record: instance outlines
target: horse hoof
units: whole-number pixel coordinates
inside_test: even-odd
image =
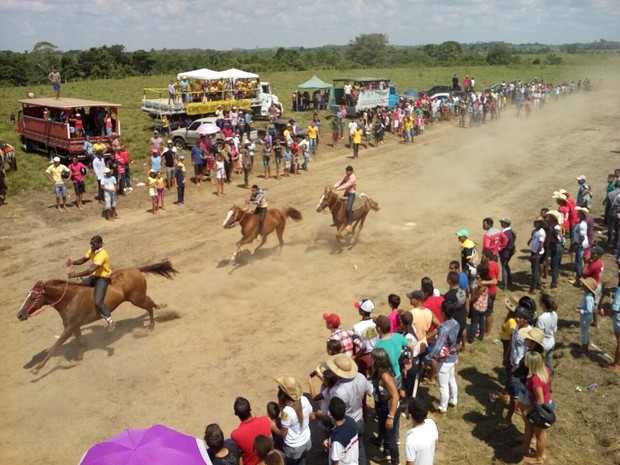
[[[35,367],[30,370],[31,374],[36,375],[38,375],[40,368],[41,367]]]

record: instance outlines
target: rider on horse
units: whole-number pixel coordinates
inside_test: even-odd
[[[110,282],[110,278],[112,273],[110,266],[108,253],[103,248],[103,241],[100,235],[92,236],[90,243],[90,249],[86,252],[85,256],[75,260],[67,259],[66,266],[81,265],[91,259],[93,263],[89,268],[81,272],[71,272],[67,274],[69,278],[89,276],[79,284],[86,286],[94,287],[95,297],[95,306],[99,312],[106,321],[108,325],[108,331],[113,331],[115,327],[115,323],[111,317],[111,313],[108,307],[104,302],[107,288]]]
[[[268,204],[266,200],[265,195],[264,189],[259,187],[258,185],[254,184],[251,189],[251,195],[247,202],[252,203],[257,205],[255,212],[257,214],[259,214],[259,227],[257,239],[262,241],[263,233],[263,229],[265,217],[266,217]]]
[[[347,197],[347,203],[346,207],[347,215],[347,225],[344,231],[350,231],[353,220],[353,205],[356,196],[357,180],[353,172],[353,167],[349,165],[346,168],[346,175],[332,187],[337,190],[344,190],[344,197]]]

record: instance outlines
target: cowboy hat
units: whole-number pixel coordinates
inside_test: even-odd
[[[550,216],[554,218],[558,224],[562,224],[563,223],[562,216],[559,211],[555,210],[549,210],[548,212],[547,210],[546,216]]]
[[[594,278],[590,277],[586,277],[588,278],[582,278],[580,283],[593,293],[595,293],[596,292],[597,284]]]
[[[300,399],[303,393],[303,390],[300,384],[296,378],[292,376],[278,376],[274,378],[279,388],[289,397],[294,401],[296,401]]]
[[[518,334],[522,337],[533,341],[542,346],[543,342],[545,336],[543,331],[540,329],[535,327],[533,328],[523,328],[519,330]]]
[[[358,371],[358,367],[351,357],[345,354],[337,354],[332,356],[328,359],[326,363],[327,367],[333,371],[338,377],[346,379],[351,379],[355,377]]]
[[[518,304],[518,300],[516,296],[512,294],[510,294],[505,300],[505,305],[507,309],[513,312],[514,312]]]

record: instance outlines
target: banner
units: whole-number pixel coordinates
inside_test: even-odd
[[[189,115],[193,115],[214,114],[220,104],[223,109],[229,111],[234,105],[238,109],[242,109],[248,111],[251,109],[251,99],[241,99],[237,100],[214,101],[204,102],[186,103],[186,113]]]
[[[389,102],[389,88],[384,90],[367,90],[359,93],[357,104],[355,108],[359,112],[367,109],[371,109],[380,106],[387,107]]]

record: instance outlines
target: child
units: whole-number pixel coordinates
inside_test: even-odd
[[[313,401],[318,401],[319,405],[318,409],[312,413],[310,418],[313,420],[319,420],[319,427],[324,433],[324,439],[328,438],[333,427],[331,420],[328,414],[330,398],[329,393],[338,380],[335,374],[324,365],[319,365],[315,371],[311,373],[308,381],[311,397]],[[315,376],[322,382],[318,394],[311,379]]]
[[[149,175],[146,182],[151,200],[152,200],[152,213],[155,214],[157,213],[157,181],[156,174],[154,170],[150,170]]]
[[[184,205],[184,200],[186,176],[185,163],[184,164],[185,156],[181,155],[177,164],[175,174],[177,189],[177,205]]]
[[[549,294],[543,293],[540,298],[540,302],[543,308],[544,313],[537,318],[536,326],[544,332],[545,336],[542,345],[545,351],[545,364],[552,373],[551,358],[551,352],[555,345],[555,340],[554,335],[558,328],[557,327],[558,317],[556,312],[557,306],[553,298]]]
[[[517,324],[511,336],[511,348],[509,357],[511,373],[507,385],[507,390],[510,397],[510,401],[507,414],[505,420],[507,424],[511,424],[513,415],[516,408],[517,400],[524,389],[524,385],[518,376],[514,376],[514,372],[518,367],[527,350],[525,339],[520,330],[527,330],[531,329],[531,322],[534,318],[535,310],[530,307],[521,304],[522,298],[515,309],[515,319]]]
[[[589,355],[590,330],[590,326],[593,320],[595,291],[597,286],[597,284],[594,278],[589,277],[581,279],[582,288],[584,292],[582,300],[577,310],[580,314],[581,340],[581,354]]]
[[[271,401],[266,405],[267,415],[271,420],[275,421],[278,428],[281,428],[280,410],[280,406],[275,402]],[[274,448],[278,450],[283,450],[284,444],[284,438],[280,435],[272,432],[272,439],[274,444]]]
[[[217,195],[221,196],[225,195],[224,190],[224,183],[226,176],[225,164],[223,156],[220,154],[218,154],[216,159],[215,168],[216,183],[217,189]]]
[[[510,378],[511,372],[510,356],[511,348],[511,337],[517,325],[516,319],[515,308],[517,304],[516,300],[512,296],[506,300],[506,308],[508,311],[501,327],[500,338],[503,348],[502,364],[507,372],[507,379]]]
[[[471,306],[470,312],[471,316],[471,328],[469,333],[468,342],[472,344],[477,333],[478,335],[478,339],[482,342],[486,329],[486,320],[484,315],[488,308],[488,294],[489,286],[481,284],[483,281],[490,280],[488,265],[483,262],[478,266],[476,280],[472,293]]]
[[[291,174],[299,174],[299,170],[300,166],[299,161],[299,145],[294,140],[290,146],[290,147],[292,159]]]
[[[157,198],[158,208],[164,210],[165,186],[165,180],[163,179],[160,171],[158,171],[156,175],[156,184]]]
[[[283,176],[289,177],[291,170],[291,161],[292,155],[289,147],[287,145],[284,149],[283,153],[284,163],[285,166]]]
[[[264,435],[260,434],[255,437],[253,445],[254,452],[259,460],[257,465],[285,465],[285,458],[282,452],[274,448],[273,440]]]

